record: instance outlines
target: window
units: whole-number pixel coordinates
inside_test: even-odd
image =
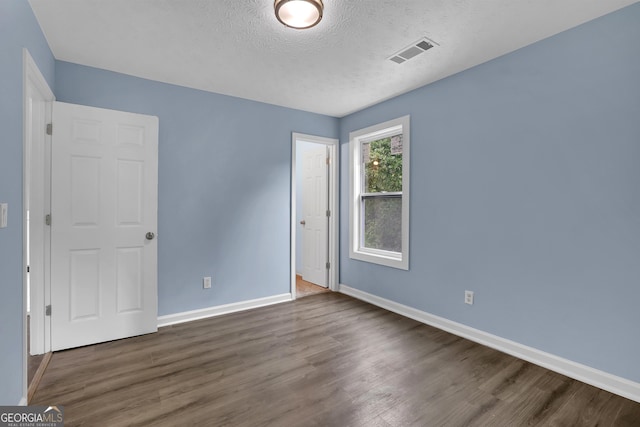
[[[350,248],[350,258],[408,270],[409,227],[409,115],[401,118],[350,133],[351,163]]]

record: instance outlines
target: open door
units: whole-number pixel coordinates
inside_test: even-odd
[[[59,350],[138,335],[157,331],[157,185],[158,121],[156,117],[56,102],[53,106],[53,125],[51,167],[51,306],[47,308],[51,316],[51,350]]]
[[[302,204],[303,208],[302,233],[303,257],[303,272],[302,276],[304,280],[323,287],[328,287],[328,270],[327,263],[329,262],[328,243],[329,238],[328,191],[329,155],[327,146],[322,144],[313,144],[317,146],[304,153],[302,165],[303,179]]]

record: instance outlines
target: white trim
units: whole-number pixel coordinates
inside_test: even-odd
[[[51,104],[55,99],[54,95],[28,50],[23,47],[23,182],[22,186],[23,194],[23,205],[22,209],[23,227],[22,247],[23,253],[23,385],[23,396],[20,402],[27,405],[28,387],[27,310],[27,264],[28,254],[27,213],[31,191],[30,184],[31,180],[30,173],[33,168],[43,170],[45,178],[49,172],[47,164],[48,141],[50,137],[44,136],[45,141],[44,158],[39,159],[45,164],[32,165],[33,161],[31,150],[33,129],[40,129],[44,135],[44,125],[51,120]],[[47,339],[49,338],[47,324],[49,320],[44,314],[44,308],[47,298],[48,272],[48,237],[46,227],[40,249],[44,255],[43,266],[43,283],[31,283],[31,295],[36,295],[36,305],[31,304],[30,320],[35,327],[31,328],[32,340],[39,345],[34,345],[34,351],[46,353]],[[45,102],[44,118],[39,116],[39,121],[35,123],[31,113],[29,100],[31,96]],[[45,193],[40,195],[45,209],[48,205],[49,197],[48,188],[38,188]],[[31,219],[36,220],[33,214]]]
[[[366,292],[344,285],[340,285],[340,292],[350,296],[437,328],[527,361],[577,380],[632,400],[640,403],[640,383],[635,382],[531,347],[458,323]]]
[[[43,219],[48,212],[48,187],[45,183],[49,181],[48,154],[50,136],[44,135],[45,124],[51,120],[50,103],[53,99],[53,95],[26,49],[23,52],[24,68],[24,173],[23,190],[24,230],[24,270],[25,289],[28,275],[26,271],[28,260],[31,268],[31,298],[32,304],[30,316],[32,326],[31,331],[31,354],[46,354],[46,319],[44,313],[48,262],[48,230]],[[32,221],[27,221],[27,210],[29,210]],[[27,258],[27,250],[31,252]]]
[[[27,398],[23,396],[18,403],[18,406],[27,406]]]
[[[339,188],[339,140],[293,132],[292,137],[291,182],[291,228],[290,233],[291,237],[290,246],[290,285],[292,300],[296,300],[296,233],[297,229],[296,190],[296,147],[298,141],[302,141],[326,145],[329,147],[330,155],[329,182],[330,180],[329,209],[331,213],[329,224],[329,263],[330,261],[328,288],[333,291],[339,291],[339,206],[338,202]]]
[[[290,301],[293,299],[289,293],[279,295],[244,301],[206,308],[161,316],[158,317],[158,327],[163,327],[188,322],[222,315],[271,305]]]
[[[45,98],[52,101],[55,97],[48,84],[29,52],[27,48],[23,48],[23,64],[25,73],[25,77],[29,77],[34,85],[38,90]]]
[[[349,133],[350,157],[349,165],[350,179],[349,226],[349,258],[405,270],[409,269],[410,183],[410,115],[398,118]],[[402,208],[401,228],[402,238],[402,248],[400,253],[385,251],[378,251],[360,246],[361,238],[361,203],[360,196],[362,175],[361,166],[361,144],[396,134],[400,130],[403,135]]]

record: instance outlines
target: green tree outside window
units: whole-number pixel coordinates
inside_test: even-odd
[[[370,248],[398,252],[402,251],[402,235],[401,231],[402,221],[402,165],[403,161],[401,148],[397,154],[392,154],[391,136],[363,144],[363,153],[369,152],[367,156],[363,156],[364,176],[364,193],[371,195],[363,197],[364,219],[364,246]],[[386,196],[385,193],[396,193]]]

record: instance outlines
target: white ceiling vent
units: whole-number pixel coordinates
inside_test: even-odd
[[[438,45],[438,44],[425,37],[415,42],[396,53],[390,57],[388,59],[398,64],[404,63],[408,60]]]

